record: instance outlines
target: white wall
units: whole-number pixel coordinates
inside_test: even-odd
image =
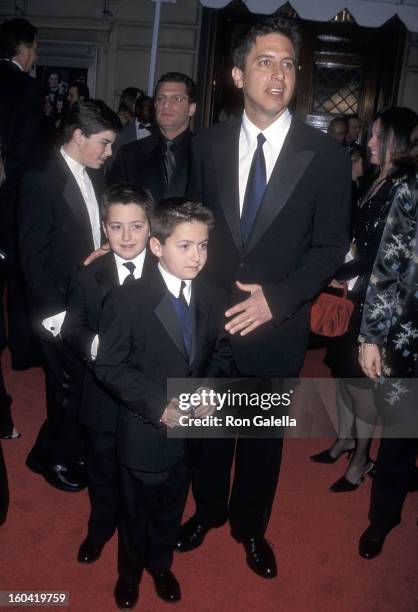
[[[136,86],[146,91],[155,3],[148,0],[65,0],[16,0],[16,4],[24,9],[25,17],[39,28],[39,43],[48,42],[48,54],[53,42],[83,42],[93,46],[97,51],[96,78],[96,88],[95,95],[103,99],[112,106],[116,107],[120,93],[125,87]],[[199,43],[201,8],[198,0],[177,0],[175,4],[163,4],[161,12],[161,22],[156,77],[165,72],[175,70],[183,72],[196,79],[197,71],[197,54]],[[14,16],[15,0],[0,0],[0,16]],[[102,10],[105,6],[114,15],[105,17]]]

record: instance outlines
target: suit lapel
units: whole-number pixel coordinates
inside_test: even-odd
[[[246,254],[252,250],[270,226],[275,218],[286,204],[289,200],[296,186],[301,180],[314,155],[315,151],[307,149],[303,146],[299,148],[297,144],[297,122],[293,118],[292,123],[268,183],[260,208],[250,235],[245,247]]]
[[[239,150],[240,120],[236,120],[228,125],[228,129],[225,129],[222,140],[218,140],[214,146],[213,156],[218,185],[218,191],[223,212],[230,230],[236,246],[241,253],[243,250],[241,235],[239,209]]]
[[[188,358],[185,346],[180,322],[170,297],[170,294],[158,269],[156,267],[148,278],[150,290],[150,303],[155,304],[154,311],[169,336],[174,343],[186,362],[188,362]]]
[[[102,257],[102,265],[100,269],[95,273],[96,279],[101,289],[102,294],[103,298],[110,290],[119,285],[119,279],[117,271],[117,267],[113,253],[109,253]]]
[[[201,352],[204,342],[207,320],[210,308],[205,300],[201,285],[198,281],[194,281],[193,285],[192,294],[193,320],[193,328],[192,343],[190,355],[190,364],[192,364],[196,358]]]

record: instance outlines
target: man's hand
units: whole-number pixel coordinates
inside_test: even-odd
[[[217,405],[213,397],[213,394],[210,394],[210,388],[201,387],[194,393],[200,393],[202,403],[197,406],[194,410],[194,416],[201,418],[212,415],[215,413]]]
[[[96,259],[104,255],[110,251],[110,247],[109,243],[106,243],[99,248],[94,251],[84,260],[83,265],[87,266],[91,263]]]
[[[343,281],[339,281],[335,279],[332,279],[328,286],[334,288],[340,289],[344,289],[346,285],[347,284]]]
[[[168,428],[174,428],[179,426],[179,420],[181,416],[188,416],[178,408],[179,404],[179,400],[176,398],[172,398],[166,407],[161,417],[161,422],[165,424]]]
[[[378,345],[374,344],[360,344],[359,349],[359,362],[361,367],[363,371],[368,377],[377,382],[381,376],[381,358],[380,351]]]
[[[273,318],[262,289],[261,285],[255,284],[243,284],[236,280],[236,285],[239,289],[250,293],[250,297],[231,308],[225,313],[226,317],[234,317],[226,324],[225,329],[232,335],[240,331],[240,336],[245,336],[261,325],[269,321]]]

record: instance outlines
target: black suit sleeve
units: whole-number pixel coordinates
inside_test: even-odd
[[[166,391],[163,387],[145,376],[141,366],[146,348],[144,334],[137,330],[134,322],[139,313],[134,309],[135,296],[131,295],[128,289],[122,286],[110,292],[105,301],[99,327],[99,346],[98,353],[95,363],[95,375],[112,396],[134,413],[147,419],[157,427],[161,426],[160,418],[167,404]]]
[[[341,264],[349,247],[349,231],[351,207],[351,165],[350,158],[345,155],[323,155],[323,162],[326,163],[328,179],[322,181],[321,186],[317,194],[313,211],[312,232],[310,247],[301,259],[295,270],[285,278],[276,283],[263,285],[263,291],[273,316],[274,325],[279,325],[299,309],[303,304],[312,300],[331,279]]]
[[[91,361],[91,346],[97,331],[91,328],[89,324],[87,294],[89,279],[83,271],[78,269],[72,278],[69,291],[67,295],[67,303],[66,316],[61,331],[61,336],[63,340],[69,344],[75,353],[85,361]]]
[[[33,301],[41,319],[63,312],[66,306],[64,294],[46,271],[48,258],[50,253],[53,237],[54,221],[52,197],[51,191],[46,183],[45,177],[38,173],[33,173],[25,176],[21,183],[19,194],[19,246],[23,272]]]
[[[191,200],[199,202],[202,201],[203,196],[202,175],[201,167],[195,145],[195,136],[192,140],[190,147],[189,160],[189,174],[186,189],[186,197]]]

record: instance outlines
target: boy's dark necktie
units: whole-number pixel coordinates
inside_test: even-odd
[[[123,282],[123,285],[127,284],[135,280],[134,271],[136,267],[134,263],[132,262],[126,262],[122,264],[128,269],[129,273],[126,277]]]
[[[165,143],[165,148],[163,152],[164,169],[165,177],[164,176],[166,185],[169,185],[175,170],[176,166],[176,162],[175,158],[174,153],[176,146],[172,141],[168,140]]]
[[[241,233],[244,244],[249,236],[255,220],[257,212],[262,200],[267,183],[266,176],[266,168],[263,150],[263,145],[266,140],[263,134],[260,132],[257,137],[257,147],[254,153],[251,165],[246,188],[241,218]]]
[[[182,330],[182,334],[187,354],[190,356],[192,343],[193,327],[193,321],[192,310],[186,300],[184,293],[184,289],[187,284],[182,280],[178,297],[171,297],[174,303],[175,309],[180,321]]]
[[[187,302],[187,301],[184,294],[184,290],[186,286],[186,284],[184,280],[181,281],[181,282],[179,294],[178,298],[180,302],[186,310],[188,309],[189,305]]]

